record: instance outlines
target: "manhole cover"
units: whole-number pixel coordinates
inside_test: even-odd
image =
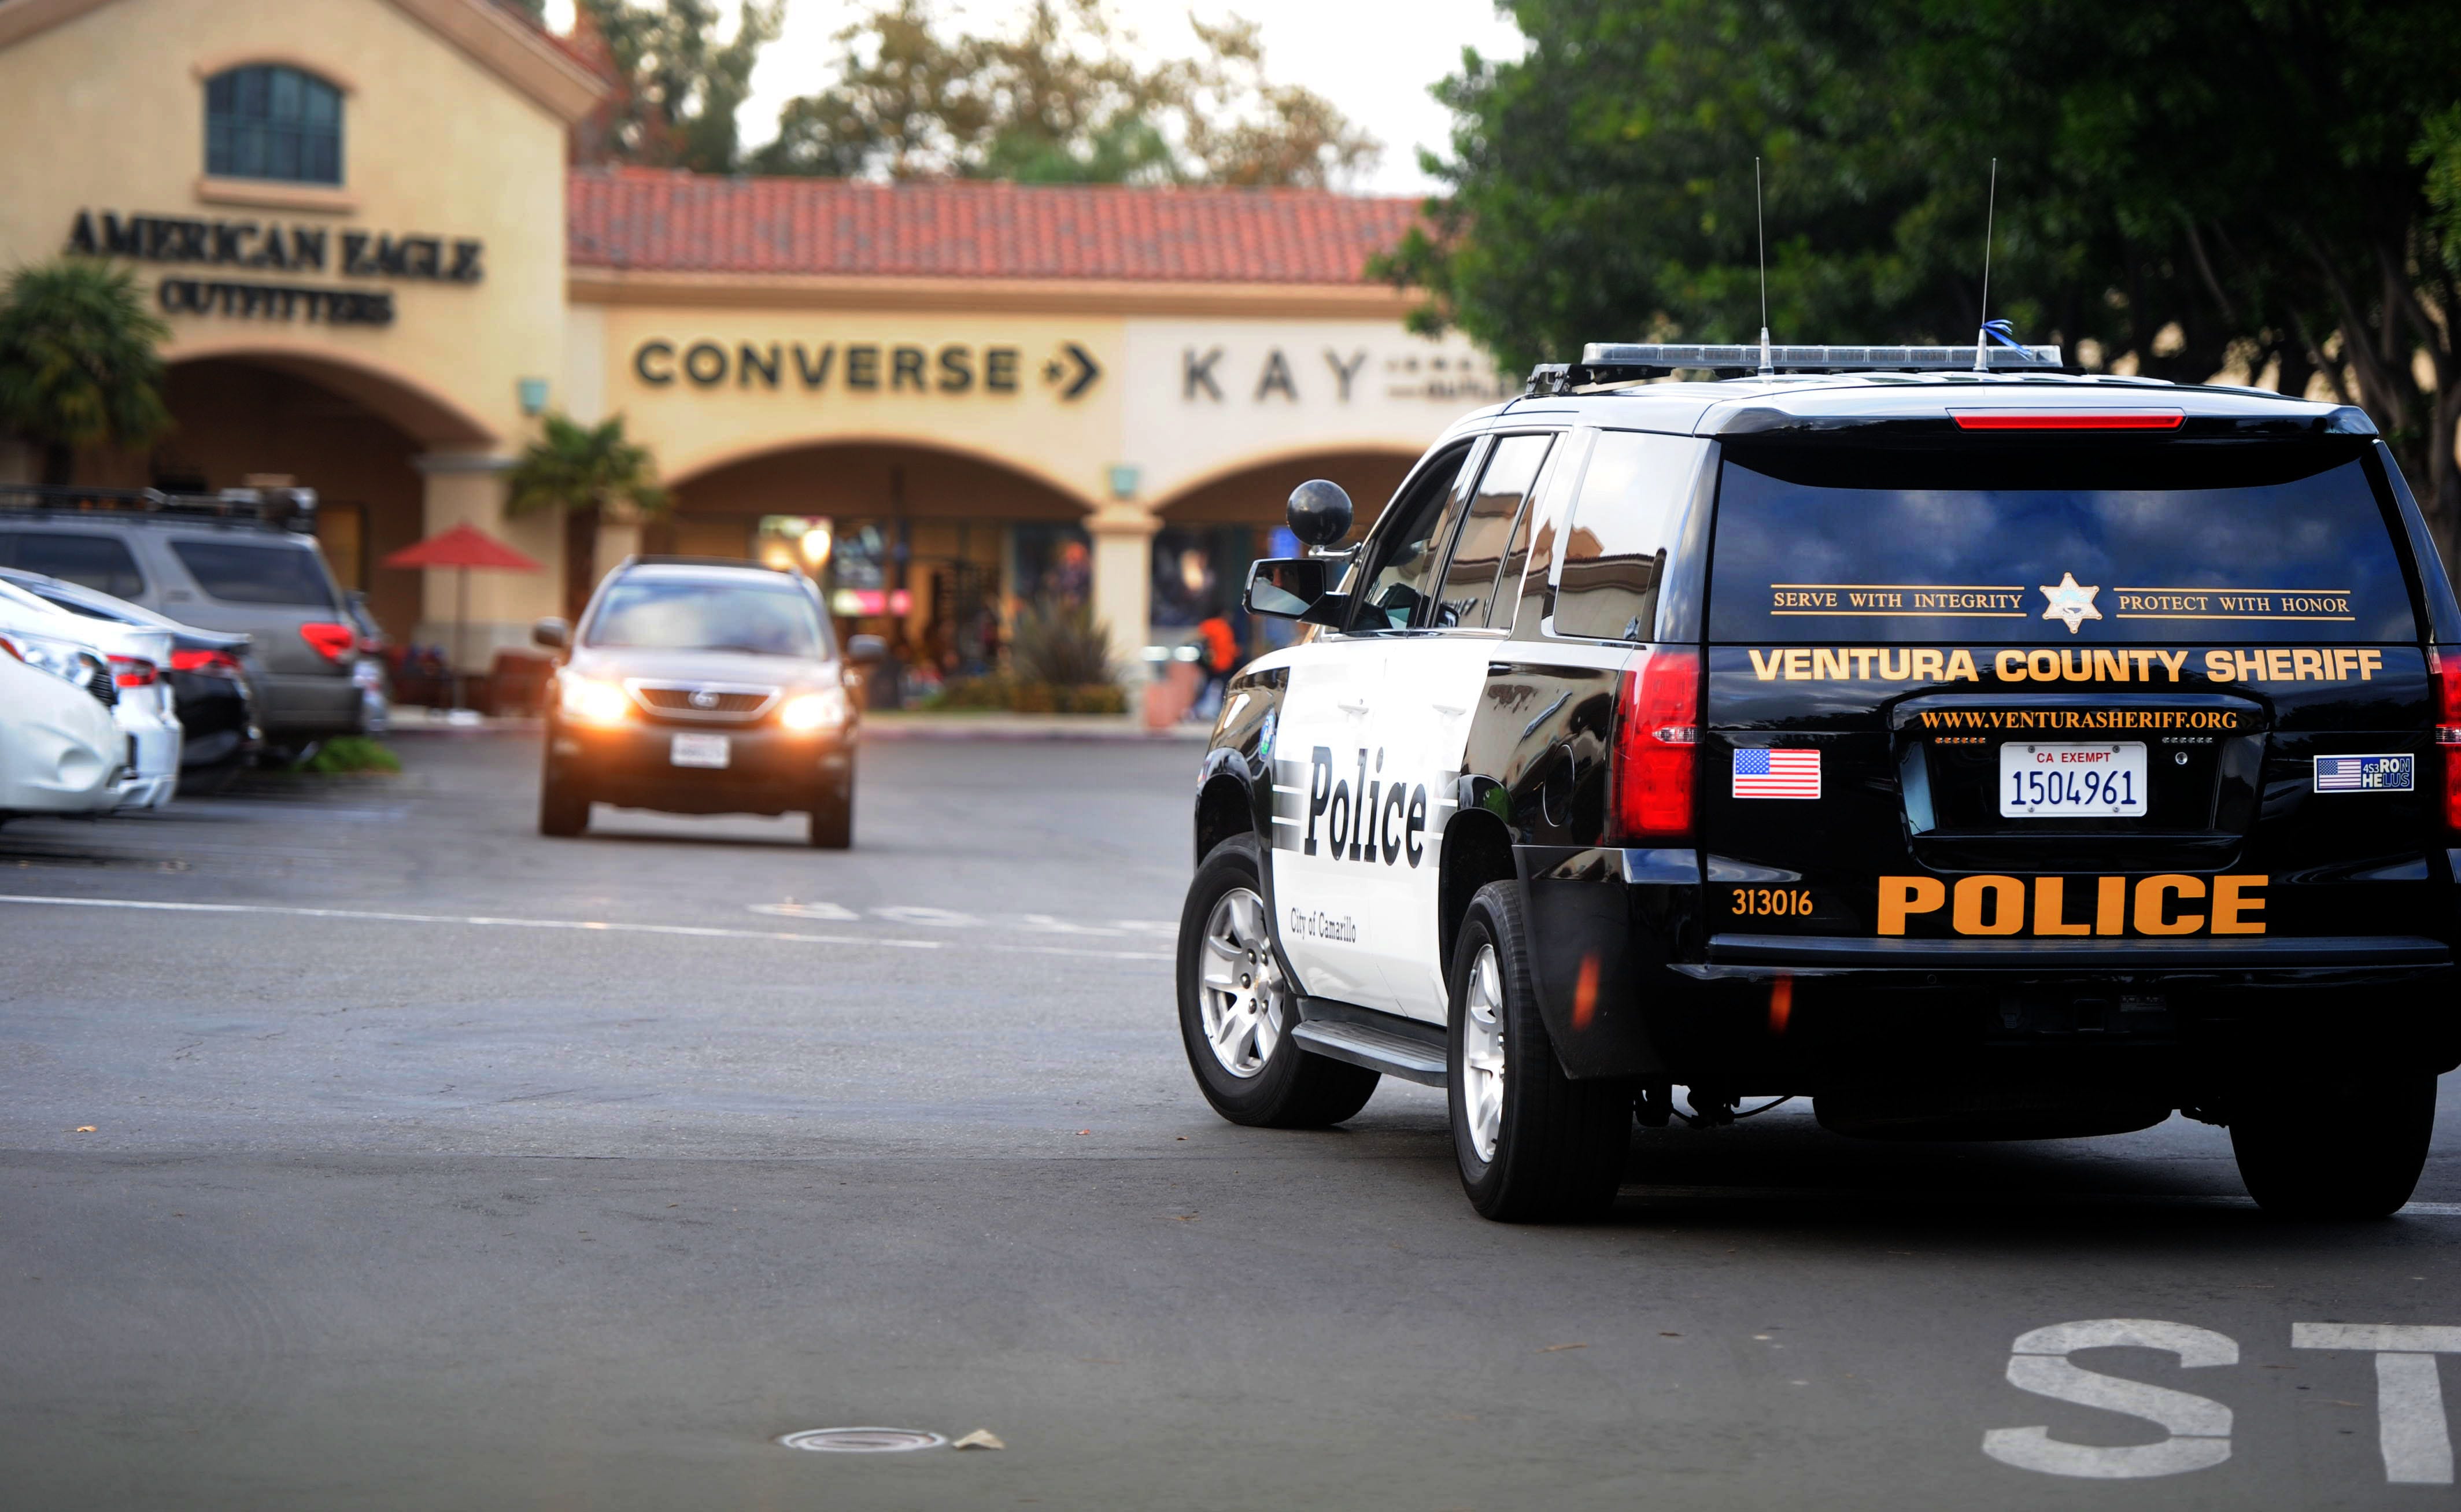
[[[783,1436],[780,1441],[786,1447],[805,1451],[849,1453],[885,1453],[903,1452],[947,1446],[948,1438],[934,1432],[889,1427],[842,1427],[802,1431]]]

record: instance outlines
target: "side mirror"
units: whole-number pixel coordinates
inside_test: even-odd
[[[888,655],[888,649],[884,637],[868,634],[857,634],[848,639],[845,655],[849,661],[866,667],[875,667],[885,663]]]
[[[1303,483],[1289,496],[1286,520],[1293,534],[1305,544],[1320,548],[1333,547],[1349,534],[1355,517],[1352,502],[1344,490],[1327,479],[1315,479]]]
[[[531,640],[540,646],[558,650],[568,649],[570,642],[570,628],[565,620],[559,617],[548,617],[536,620],[531,630]]]
[[[1348,565],[1343,560],[1317,558],[1259,559],[1252,564],[1243,601],[1250,613],[1297,619],[1307,623],[1334,626],[1342,621],[1349,596],[1330,591],[1334,575]]]

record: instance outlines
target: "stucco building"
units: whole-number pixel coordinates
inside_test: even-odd
[[[1367,257],[1399,240],[1414,202],[1296,192],[729,179],[567,167],[567,128],[599,101],[605,83],[557,40],[487,0],[0,0],[0,266],[78,250],[127,260],[168,322],[173,432],[147,455],[80,458],[80,480],[201,489],[281,477],[318,490],[327,555],[396,639],[441,641],[449,586],[374,565],[388,551],[466,520],[550,564],[544,576],[488,575],[473,583],[470,659],[517,643],[628,550],[762,556],[828,542],[826,579],[838,612],[942,657],[964,653],[974,628],[1052,588],[1089,593],[1124,657],[1229,597],[1296,480],[1336,477],[1372,512],[1423,445],[1456,415],[1497,395],[1496,373],[1472,347],[1406,333],[1403,295],[1362,277]],[[616,414],[655,455],[674,502],[667,518],[586,524],[504,514],[503,473],[550,410],[590,422]]]

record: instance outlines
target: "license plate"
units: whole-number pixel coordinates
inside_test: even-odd
[[[2147,746],[2140,742],[2095,744],[2004,744],[2000,747],[2000,812],[2002,817],[2142,817],[2146,812]]]
[[[671,764],[677,767],[723,769],[729,766],[731,756],[730,736],[696,734],[678,734],[672,736]]]

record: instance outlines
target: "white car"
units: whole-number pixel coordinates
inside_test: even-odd
[[[177,790],[183,733],[176,714],[166,672],[171,664],[173,638],[170,631],[74,615],[8,583],[0,582],[0,637],[24,636],[79,646],[106,663],[116,695],[109,712],[121,738],[111,809],[157,808],[167,802]]]
[[[108,662],[78,641],[11,627],[0,628],[0,818],[28,814],[77,814],[106,811],[118,805],[126,742],[105,699],[114,691]]]

